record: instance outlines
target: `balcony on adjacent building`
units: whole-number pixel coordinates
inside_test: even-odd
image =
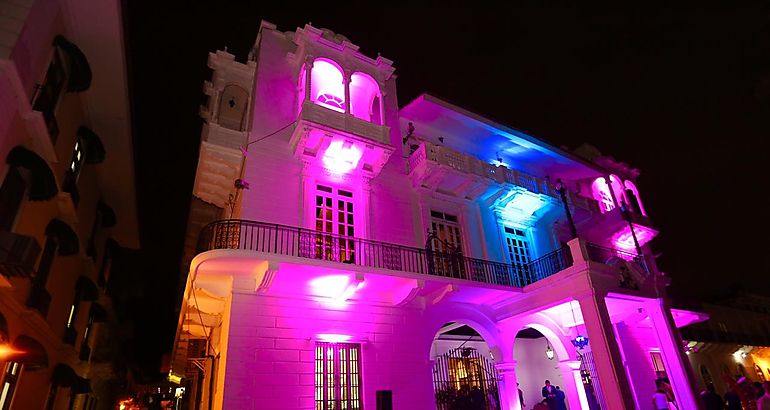
[[[468,257],[458,253],[437,252],[430,249],[420,248],[325,233],[303,228],[245,220],[223,220],[209,224],[201,230],[196,253],[222,249],[243,250],[265,254],[323,261],[341,265],[351,265],[388,271],[404,272],[421,275],[437,276],[489,284],[522,288],[573,266],[573,256],[569,248],[560,248],[526,264],[517,265]],[[589,260],[612,267],[620,263],[624,264],[633,263],[639,267],[633,269],[648,274],[649,270],[642,258],[618,250],[587,244],[586,249]]]

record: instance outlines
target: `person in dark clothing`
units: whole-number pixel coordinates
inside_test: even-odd
[[[758,399],[758,398],[762,397],[765,393],[765,391],[762,383],[757,381],[752,383],[755,395],[754,398]]]
[[[565,401],[566,397],[565,393],[561,390],[559,386],[555,386],[555,396],[556,396],[554,400],[555,404],[554,408],[556,409],[554,410],[567,410],[567,406]]]
[[[726,392],[724,396],[725,406],[726,410],[742,410],[743,408],[741,402],[740,397],[735,391],[731,389]]]
[[[706,388],[701,394],[701,399],[704,405],[706,410],[723,410],[725,405],[722,399],[716,392],[713,384],[709,383]]]

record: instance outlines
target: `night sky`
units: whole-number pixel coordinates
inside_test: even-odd
[[[377,1],[378,10],[335,2],[315,2],[314,6],[283,2],[187,2],[180,4],[126,1],[125,26],[131,91],[138,199],[142,248],[138,278],[145,283],[133,315],[139,321],[133,357],[147,368],[157,365],[159,354],[170,349],[176,324],[175,301],[182,246],[195,171],[202,122],[197,109],[203,100],[202,83],[210,77],[206,54],[225,47],[243,62],[254,41],[262,18],[276,24],[283,32],[311,22],[346,36],[369,57],[379,53],[395,62],[400,107],[425,91],[557,145],[574,148],[587,141],[603,152],[642,170],[638,182],[641,198],[661,234],[652,242],[662,269],[674,278],[673,294],[698,301],[736,286],[770,295],[767,235],[770,230],[768,198],[770,155],[770,8],[767,2],[692,6],[587,8],[528,1],[490,8],[479,2],[439,2],[399,7]]]

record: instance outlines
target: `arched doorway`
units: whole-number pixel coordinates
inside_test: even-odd
[[[554,345],[538,330],[530,326],[521,330],[516,334],[514,346],[514,357],[516,361],[516,375],[525,405],[529,408],[544,400],[543,389],[547,380],[550,384],[551,400],[562,400],[566,403],[567,394],[563,377],[563,369],[559,367],[560,362],[567,359],[562,352],[561,356]]]
[[[436,408],[440,410],[482,410],[499,409],[499,401],[497,381],[497,374],[494,367],[494,352],[480,334],[470,326],[455,322],[445,323],[437,333],[431,347],[431,358],[433,365],[433,379]]]

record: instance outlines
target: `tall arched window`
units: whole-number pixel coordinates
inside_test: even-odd
[[[382,123],[380,112],[381,96],[379,85],[370,75],[360,72],[356,72],[352,74],[350,84],[350,106],[351,114],[356,117],[379,125]]]
[[[593,182],[592,187],[592,192],[595,200],[599,202],[601,212],[605,213],[615,208],[615,203],[610,192],[610,189],[604,177],[599,177]]]
[[[610,185],[615,198],[618,204],[627,204],[627,201],[625,197],[624,189],[623,184],[619,177],[615,175],[610,175]]]
[[[311,92],[310,97],[312,101],[327,108],[340,112],[345,112],[345,89],[343,71],[340,66],[331,60],[323,58],[314,60],[311,73]]]
[[[639,196],[638,190],[634,183],[629,180],[624,181],[626,197],[632,210],[639,213],[643,215],[647,215]]]

